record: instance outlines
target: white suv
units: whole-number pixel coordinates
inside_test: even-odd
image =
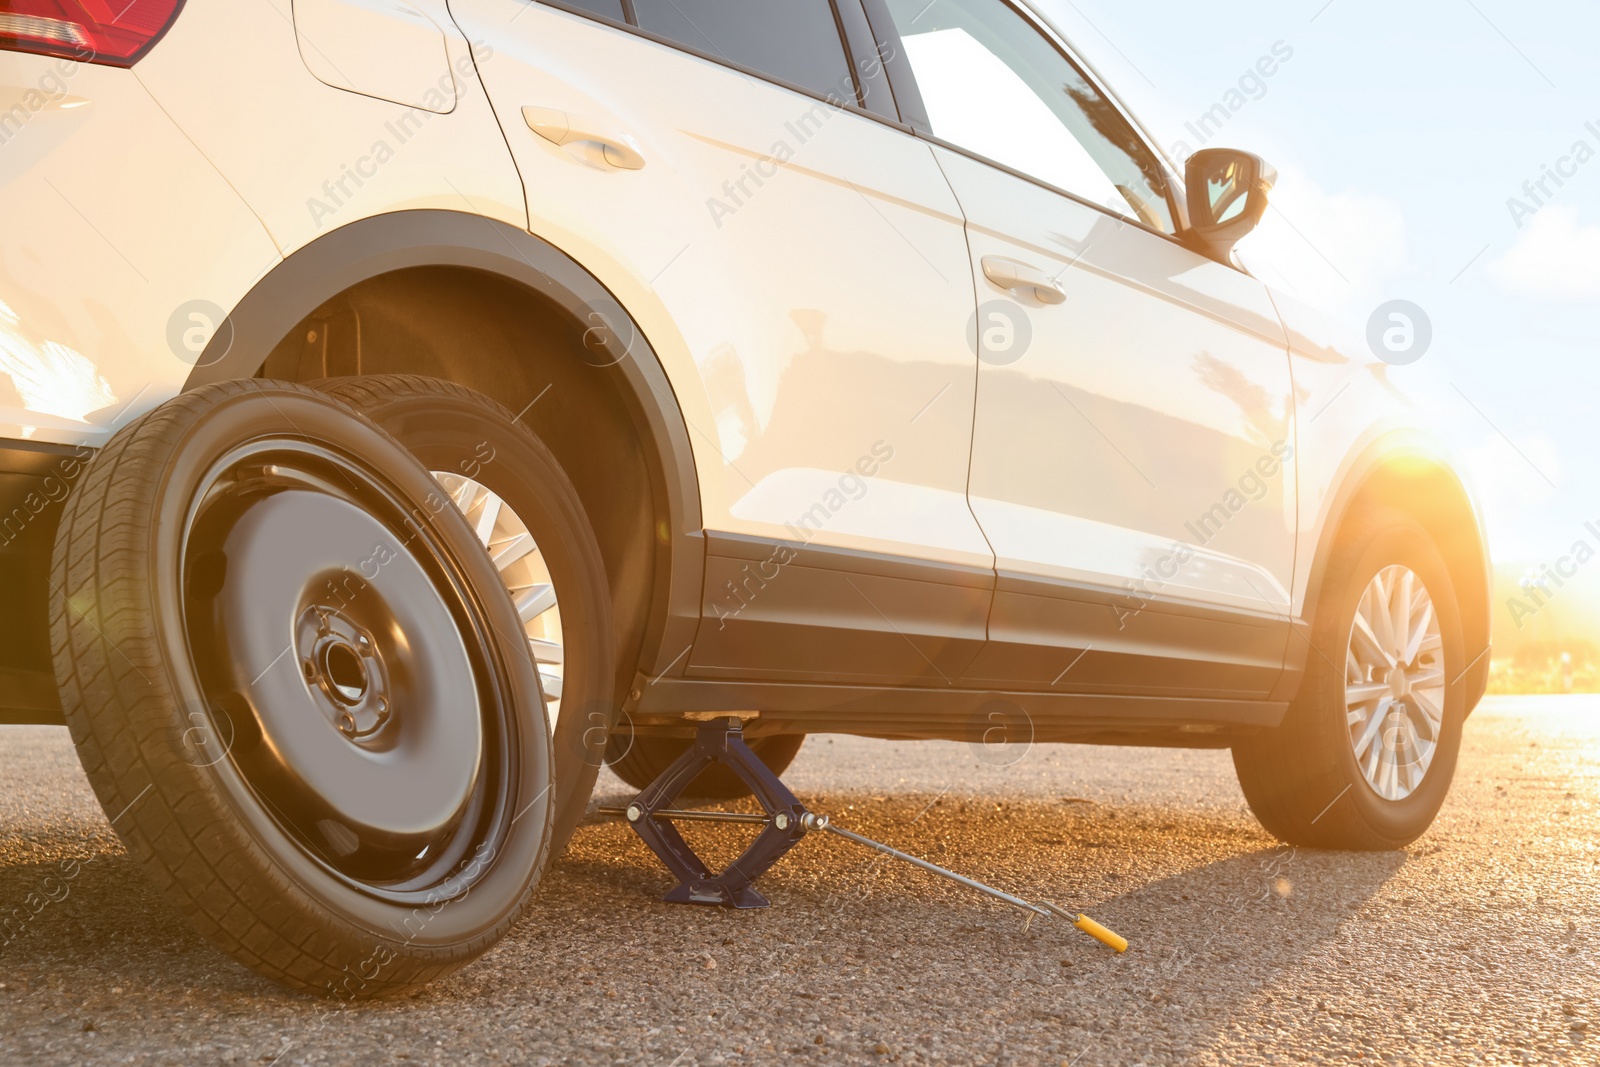
[[[693,712],[758,710],[746,734],[779,771],[811,732],[967,740],[982,747],[1074,742],[1231,748],[1251,808],[1283,840],[1334,848],[1396,848],[1427,829],[1450,784],[1463,721],[1486,685],[1489,595],[1483,530],[1469,492],[1388,367],[1243,270],[1231,248],[1262,217],[1273,173],[1254,155],[1206,149],[1178,174],[1070,42],[1039,14],[1012,0],[296,0],[290,5],[209,0],[0,0],[0,557],[6,599],[1,722],[67,723],[112,824],[177,905],[234,957],[285,983],[346,996],[403,988],[463,965],[503,934],[580,818],[602,759],[643,787],[689,743]],[[740,783],[708,772],[698,791],[730,796]]]

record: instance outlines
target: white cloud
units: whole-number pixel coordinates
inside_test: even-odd
[[[1380,195],[1348,190],[1330,194],[1299,168],[1283,167],[1270,199],[1270,206],[1260,226],[1240,246],[1241,256],[1267,283],[1278,286],[1330,312],[1370,308],[1384,283],[1403,270],[1406,260],[1405,219],[1399,205]]]
[[[1600,301],[1600,226],[1581,226],[1577,206],[1553,205],[1540,211],[1520,232],[1516,241],[1501,258],[1491,263],[1487,269],[1490,279],[1508,292],[1554,301]]]

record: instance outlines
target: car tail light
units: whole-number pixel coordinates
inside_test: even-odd
[[[0,0],[0,50],[26,51],[124,67],[132,65],[158,40],[175,19],[184,0]]]

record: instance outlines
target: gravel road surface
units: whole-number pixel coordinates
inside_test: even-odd
[[[347,1008],[280,991],[211,949],[150,888],[108,827],[61,728],[0,728],[0,903],[8,913],[69,860],[79,861],[67,895],[0,939],[0,1064],[610,1064],[675,1066],[788,1062],[1005,1064],[1600,1063],[1600,698],[1490,698],[1470,720],[1455,788],[1432,832],[1402,853],[1366,854],[1296,851],[1276,845],[1245,810],[1227,753],[1047,746],[995,755],[962,745],[811,738],[786,779],[802,798],[843,825],[1023,895],[1086,911],[1133,942],[1120,957],[1060,921],[1024,922],[1024,914],[830,836],[806,840],[760,884],[775,906],[742,913],[658,904],[668,877],[623,824],[597,820],[581,829],[566,857],[546,878],[533,911],[507,940],[466,971],[407,999]],[[698,827],[692,839],[709,854],[731,855],[748,828]],[[626,787],[604,775],[601,801],[623,803]]]

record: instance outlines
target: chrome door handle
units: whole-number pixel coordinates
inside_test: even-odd
[[[644,168],[646,160],[632,136],[606,123],[588,119],[562,110],[529,105],[522,108],[523,117],[530,129],[556,145],[566,145],[573,142],[588,141],[597,143],[602,147],[605,162],[618,169],[637,170]]]
[[[1059,304],[1066,300],[1066,293],[1059,281],[1040,270],[1027,264],[999,256],[984,256],[981,261],[985,277],[998,287],[1008,290],[1032,290],[1032,295],[1042,303]]]

